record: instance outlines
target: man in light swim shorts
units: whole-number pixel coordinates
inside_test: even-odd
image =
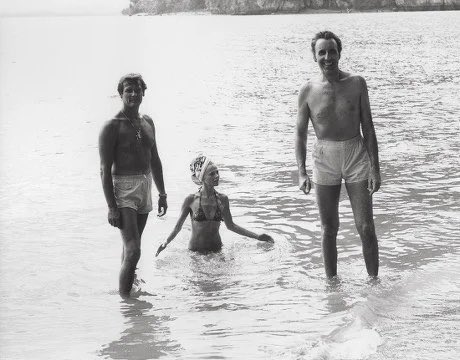
[[[146,89],[146,85],[140,74],[128,74],[121,78],[118,85],[118,91],[123,103],[122,109],[110,120],[104,124],[99,137],[99,145],[101,176],[103,189],[108,206],[108,221],[111,225],[120,229],[123,242],[122,262],[119,279],[119,293],[124,298],[128,297],[133,284],[136,266],[140,257],[141,247],[141,238],[149,213],[152,209],[152,177],[159,193],[158,206],[159,216],[163,216],[167,210],[166,194],[163,177],[162,164],[157,150],[155,128],[153,121],[148,115],[139,115],[139,109]]]
[[[318,78],[309,80],[302,88],[299,95],[297,126],[295,149],[299,175],[299,187],[306,195],[310,192],[311,182],[306,170],[306,146],[308,125],[310,119],[317,139],[313,149],[313,180],[320,217],[322,233],[322,247],[325,269],[327,277],[337,276],[337,256],[336,239],[339,226],[338,206],[342,180],[343,178],[350,199],[356,226],[362,242],[363,253],[368,274],[377,277],[379,264],[378,253],[378,246],[373,219],[372,194],[378,190],[381,184],[378,154],[378,147],[370,107],[366,82],[361,76],[353,75],[340,70],[338,66],[342,48],[341,40],[330,31],[316,33],[311,43],[314,61],[318,63],[320,71]]]

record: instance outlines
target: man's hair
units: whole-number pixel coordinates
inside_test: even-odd
[[[341,41],[333,32],[329,31],[321,31],[317,33],[316,33],[311,42],[311,49],[314,55],[315,55],[315,49],[316,43],[318,39],[324,39],[328,40],[330,39],[334,39],[337,45],[337,49],[339,54],[339,56],[342,50],[342,45]]]
[[[121,96],[122,95],[124,88],[124,82],[133,83],[140,85],[144,94],[147,87],[141,75],[136,73],[129,73],[129,74],[122,76],[118,84],[118,92]]]

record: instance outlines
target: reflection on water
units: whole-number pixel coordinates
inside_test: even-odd
[[[350,307],[346,300],[346,293],[344,290],[340,277],[336,277],[331,279],[326,280],[325,292],[326,296],[325,297],[326,305],[328,312],[332,314],[348,310]]]
[[[172,320],[170,316],[157,316],[148,313],[152,310],[153,305],[146,301],[134,298],[127,300],[120,301],[121,312],[125,320],[126,327],[120,338],[103,347],[98,355],[116,359],[152,359],[159,358],[177,350],[180,349],[180,345],[171,339],[170,331],[167,326],[167,323]]]
[[[457,97],[460,75],[457,58],[459,30],[455,12],[299,15],[252,17],[128,17],[110,18],[2,19],[0,34],[7,34],[16,41],[0,41],[2,81],[0,135],[0,198],[3,206],[0,231],[2,246],[0,305],[1,358],[102,358],[123,359],[176,358],[197,359],[369,359],[374,360],[439,358],[456,359],[458,331],[458,241],[460,237],[459,106]],[[374,213],[380,251],[380,278],[375,282],[368,279],[346,189],[342,189],[339,206],[341,224],[338,237],[338,279],[325,281],[319,238],[320,231],[314,191],[307,197],[298,191],[294,146],[296,99],[300,86],[318,73],[309,50],[310,35],[327,27],[342,36],[344,47],[341,59],[344,68],[367,78],[379,147],[383,184],[374,197]],[[118,232],[106,224],[106,209],[98,175],[97,134],[104,120],[117,111],[116,81],[122,73],[140,71],[149,84],[141,111],[154,116],[170,205],[165,219],[150,217],[142,242],[142,255],[138,271],[139,280],[132,300],[121,303],[116,293],[121,244]],[[208,154],[219,165],[222,180],[218,190],[229,196],[235,222],[254,231],[270,233],[275,239],[273,246],[239,236],[222,227],[223,249],[219,254],[199,255],[186,250],[191,229],[187,220],[181,233],[157,259],[152,255],[175,224],[184,197],[197,190],[189,178],[188,163],[199,151]],[[137,54],[120,50],[120,44],[132,44]],[[312,136],[310,132],[307,153],[311,154]]]

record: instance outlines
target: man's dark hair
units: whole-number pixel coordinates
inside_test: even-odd
[[[133,83],[140,85],[144,94],[147,87],[141,75],[139,74],[134,73],[130,73],[121,77],[118,84],[118,92],[121,96],[122,95],[124,88],[124,82]]]
[[[333,32],[329,31],[322,31],[317,33],[316,33],[311,42],[311,49],[314,55],[315,53],[315,49],[316,43],[318,39],[324,39],[328,40],[330,39],[334,39],[337,45],[337,49],[339,54],[339,56],[342,50],[342,45],[341,41]]]

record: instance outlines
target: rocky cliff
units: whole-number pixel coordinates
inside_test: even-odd
[[[349,11],[382,10],[402,11],[439,10],[460,10],[460,0],[131,0],[129,9],[123,10],[123,14],[128,14],[132,15],[141,13],[152,14],[156,14],[191,11],[204,11],[216,14],[229,14],[238,15],[305,12],[311,10]]]

